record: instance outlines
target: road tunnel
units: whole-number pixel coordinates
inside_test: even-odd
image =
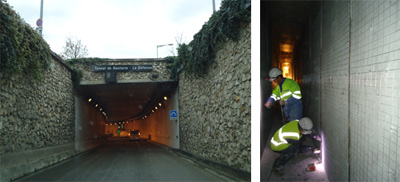
[[[169,111],[177,109],[177,103],[174,99],[176,94],[176,89],[177,83],[173,81],[165,81],[163,82],[149,82],[127,83],[101,84],[93,84],[81,85],[77,87],[77,91],[81,95],[78,100],[77,105],[83,105],[77,107],[76,114],[79,121],[76,121],[78,126],[86,126],[81,130],[77,126],[76,141],[94,139],[101,136],[114,137],[128,137],[132,131],[139,130],[142,139],[149,139],[175,148],[179,148],[178,122],[170,121],[169,115]],[[87,107],[91,108],[97,117],[93,118],[87,118],[89,114],[81,107]],[[98,130],[96,133],[90,130]],[[92,121],[96,125],[91,125]]]

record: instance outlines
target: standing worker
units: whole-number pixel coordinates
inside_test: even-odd
[[[288,78],[284,78],[282,75],[282,71],[278,68],[272,68],[269,72],[269,80],[274,83],[278,85],[272,92],[272,94],[269,98],[264,105],[268,108],[271,108],[275,101],[279,100],[280,105],[282,106],[284,118],[285,121],[291,121],[297,119],[301,119],[302,117],[303,108],[301,100],[302,97],[300,88],[296,81]]]
[[[295,156],[297,153],[301,152],[304,147],[302,144],[305,140],[305,136],[304,138],[303,135],[308,135],[311,139],[316,138],[312,132],[313,124],[311,118],[305,117],[300,120],[295,120],[291,121],[283,126],[277,131],[276,131],[274,135],[271,139],[271,148],[273,151],[282,154],[274,161],[273,168],[273,172],[279,175],[283,175],[284,173],[282,166]]]

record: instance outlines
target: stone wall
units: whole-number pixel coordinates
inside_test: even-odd
[[[15,177],[16,174],[7,170],[22,164],[26,165],[27,162],[34,162],[40,159],[40,154],[45,152],[33,152],[48,149],[53,152],[44,157],[50,158],[52,154],[57,155],[61,153],[73,151],[74,135],[75,128],[74,123],[74,106],[73,85],[71,79],[71,70],[65,66],[54,56],[49,69],[43,72],[43,80],[40,81],[25,77],[24,75],[14,76],[9,79],[5,79],[4,75],[0,72],[0,137],[1,181],[8,181],[10,177]],[[38,154],[37,156],[30,155],[28,160],[17,162],[20,157],[28,154],[27,152]],[[33,169],[26,169],[27,171],[21,168],[22,173],[32,172]],[[7,160],[14,162],[7,163]],[[63,150],[59,150],[60,146]]]
[[[249,25],[243,28],[240,38],[237,42],[230,40],[223,44],[217,52],[215,62],[211,65],[207,75],[203,78],[195,79],[186,78],[184,72],[179,75],[179,94],[180,148],[185,151],[199,157],[236,168],[243,171],[250,172],[251,164],[251,139],[250,135],[251,131],[251,84],[251,75],[250,71],[251,63],[251,26]]]
[[[105,72],[92,72],[92,65],[99,65],[97,66],[104,65],[153,65],[153,72],[134,72],[134,74],[131,72],[117,72],[117,81],[126,80],[142,80],[147,81],[145,80],[158,81],[169,81],[169,73],[167,67],[168,63],[163,59],[116,59],[114,60],[106,60],[90,61],[84,62],[86,61],[81,61],[70,64],[74,67],[82,71],[82,77],[81,84],[85,84],[85,81],[105,81]],[[157,74],[159,78],[152,78],[152,74]]]

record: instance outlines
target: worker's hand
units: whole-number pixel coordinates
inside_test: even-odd
[[[279,102],[281,106],[285,105],[286,104],[284,100],[280,100]]]
[[[271,102],[267,102],[264,104],[267,108],[271,108],[272,104]]]

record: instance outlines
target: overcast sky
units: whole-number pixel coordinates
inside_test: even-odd
[[[176,49],[176,38],[182,36],[184,42],[188,43],[193,39],[193,35],[199,31],[204,23],[211,17],[213,8],[212,4],[212,0],[44,0],[43,15],[43,36],[54,52],[61,53],[67,36],[71,36],[81,40],[83,44],[87,46],[90,57],[113,58],[153,58],[157,57],[157,45],[174,44],[173,47],[167,46],[158,48],[158,53],[159,57],[163,57],[172,55],[171,51]],[[40,17],[40,6],[41,0],[9,0],[7,1],[20,16],[32,27],[36,28],[36,22]],[[215,0],[216,9],[218,10],[222,0]]]

